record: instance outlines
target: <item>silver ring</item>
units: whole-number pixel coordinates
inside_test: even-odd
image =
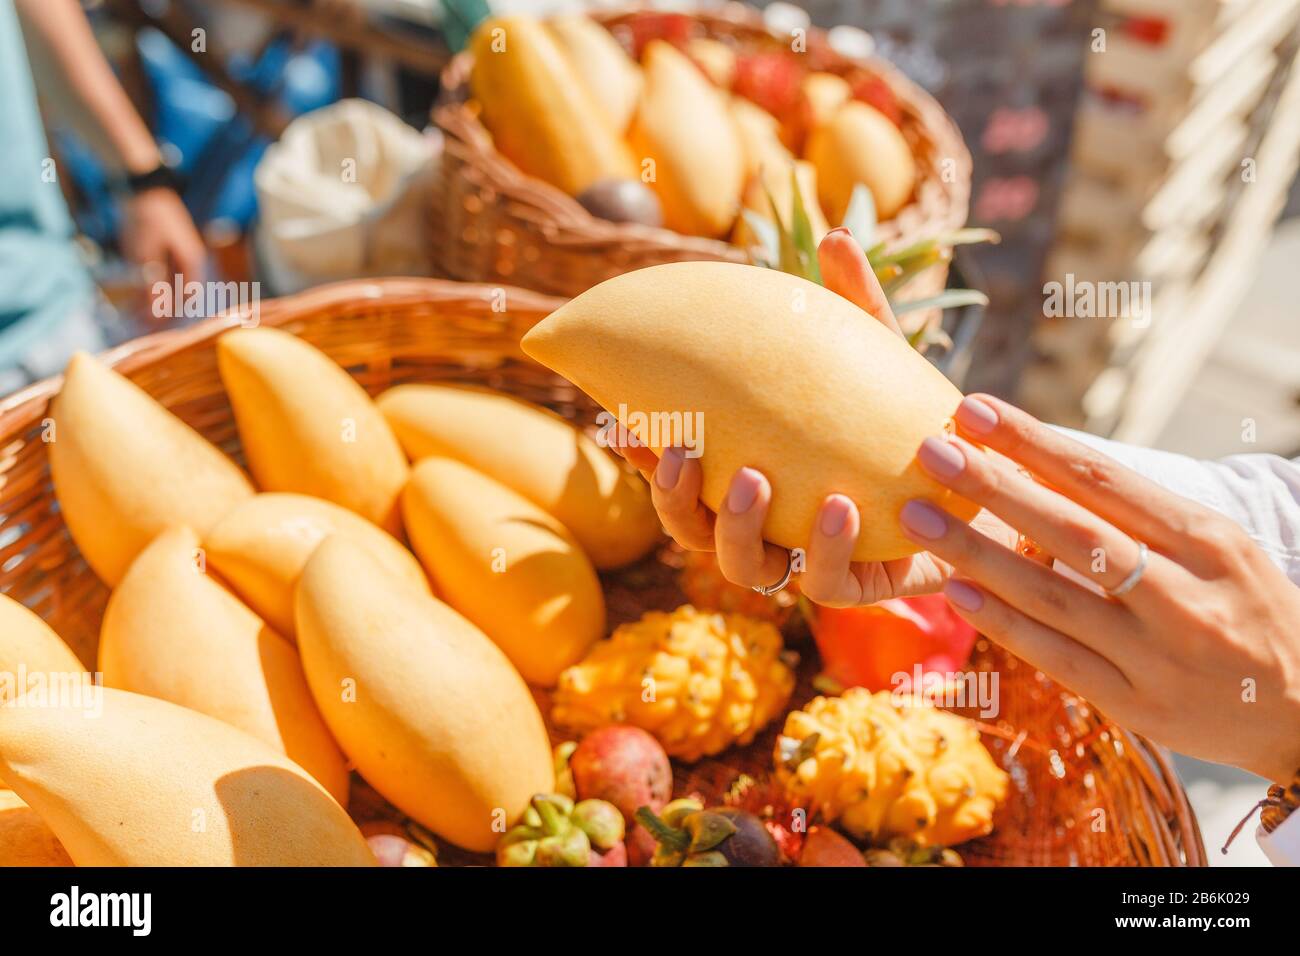
[[[1110,597],[1120,597],[1133,589],[1142,577],[1147,566],[1148,552],[1148,546],[1143,542],[1137,541],[1139,550],[1137,564],[1125,579],[1115,588],[1106,590]]]
[[[752,590],[764,596],[772,596],[783,590],[789,583],[792,577],[793,563],[793,553],[787,550],[787,565],[783,576],[776,584],[768,586],[752,586]]]

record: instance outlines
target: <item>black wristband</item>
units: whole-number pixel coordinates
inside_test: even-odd
[[[131,193],[136,195],[149,190],[159,188],[169,189],[178,194],[182,192],[183,185],[180,177],[173,168],[164,163],[160,164],[145,173],[129,174],[125,180],[126,187]]]

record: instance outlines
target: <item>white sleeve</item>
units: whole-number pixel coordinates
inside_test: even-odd
[[[1293,812],[1271,833],[1266,833],[1262,826],[1257,828],[1256,835],[1257,842],[1266,856],[1274,866],[1300,867],[1300,812]]]
[[[1217,461],[1200,460],[1181,455],[1123,444],[1063,428],[1058,430],[1107,455],[1169,490],[1219,512],[1239,524],[1292,582],[1300,585],[1300,459],[1288,460],[1275,455],[1259,454],[1236,455]]]

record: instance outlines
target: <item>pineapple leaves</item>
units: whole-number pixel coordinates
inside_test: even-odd
[[[822,284],[819,262],[817,256],[817,240],[812,231],[812,227],[804,205],[796,168],[792,165],[790,171],[792,194],[792,238],[806,269],[806,277],[817,284]]]
[[[938,294],[920,299],[902,302],[891,302],[896,316],[937,308],[944,309],[962,307],[972,305],[987,305],[989,300],[986,295],[976,290],[966,289],[947,289]]]
[[[884,243],[873,244],[878,222],[876,208],[873,195],[867,185],[859,183],[854,187],[841,225],[848,228],[870,259],[874,251],[877,256],[884,253]]]
[[[801,277],[820,284],[820,271],[817,264],[815,244],[812,239],[811,228],[799,197],[797,180],[795,184],[795,196],[791,227],[787,228],[777,204],[766,182],[762,181],[763,190],[774,219],[778,240],[777,268],[781,271]],[[792,167],[791,173],[792,179],[795,173]],[[799,227],[802,218],[802,231]]]

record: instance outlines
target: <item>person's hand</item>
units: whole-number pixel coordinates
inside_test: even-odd
[[[169,188],[147,189],[126,201],[122,240],[123,252],[129,260],[141,266],[149,281],[171,281],[174,275],[181,274],[185,281],[202,280],[206,250],[196,227],[180,197]]]
[[[955,611],[981,632],[1087,699],[1120,723],[1184,753],[1245,768],[1281,784],[1290,780],[1300,761],[1300,592],[1236,524],[1208,509],[1169,492],[1104,455],[1050,429],[1022,411],[988,396],[971,396],[954,416],[961,433],[1019,464],[1032,475],[959,439],[947,443],[927,438],[917,457],[936,480],[1018,528],[1051,556],[1098,587],[1113,591],[1128,581],[1140,562],[1140,540],[1149,547],[1145,570],[1126,594],[1110,597],[1023,556],[924,501],[907,502],[900,516],[908,537],[957,569],[943,589]]]
[[[766,478],[753,468],[742,468],[734,475],[721,511],[716,515],[698,499],[704,478],[699,461],[676,448],[666,449],[661,460],[621,426],[614,428],[610,445],[647,476],[654,504],[666,531],[687,550],[716,551],[720,570],[729,581],[745,587],[772,585],[784,576],[788,560],[786,550],[763,542],[762,529],[771,501],[771,488]],[[832,607],[858,606],[890,598],[936,592],[950,574],[951,566],[930,553],[885,562],[851,562],[861,520],[852,500],[834,493],[824,501],[816,520],[813,538],[805,547],[805,568],[798,578],[800,591],[812,601]],[[902,334],[885,295],[861,248],[845,228],[830,231],[817,248],[824,286],[851,301],[898,334]],[[985,512],[973,522],[989,535],[1013,544],[1016,533]]]

